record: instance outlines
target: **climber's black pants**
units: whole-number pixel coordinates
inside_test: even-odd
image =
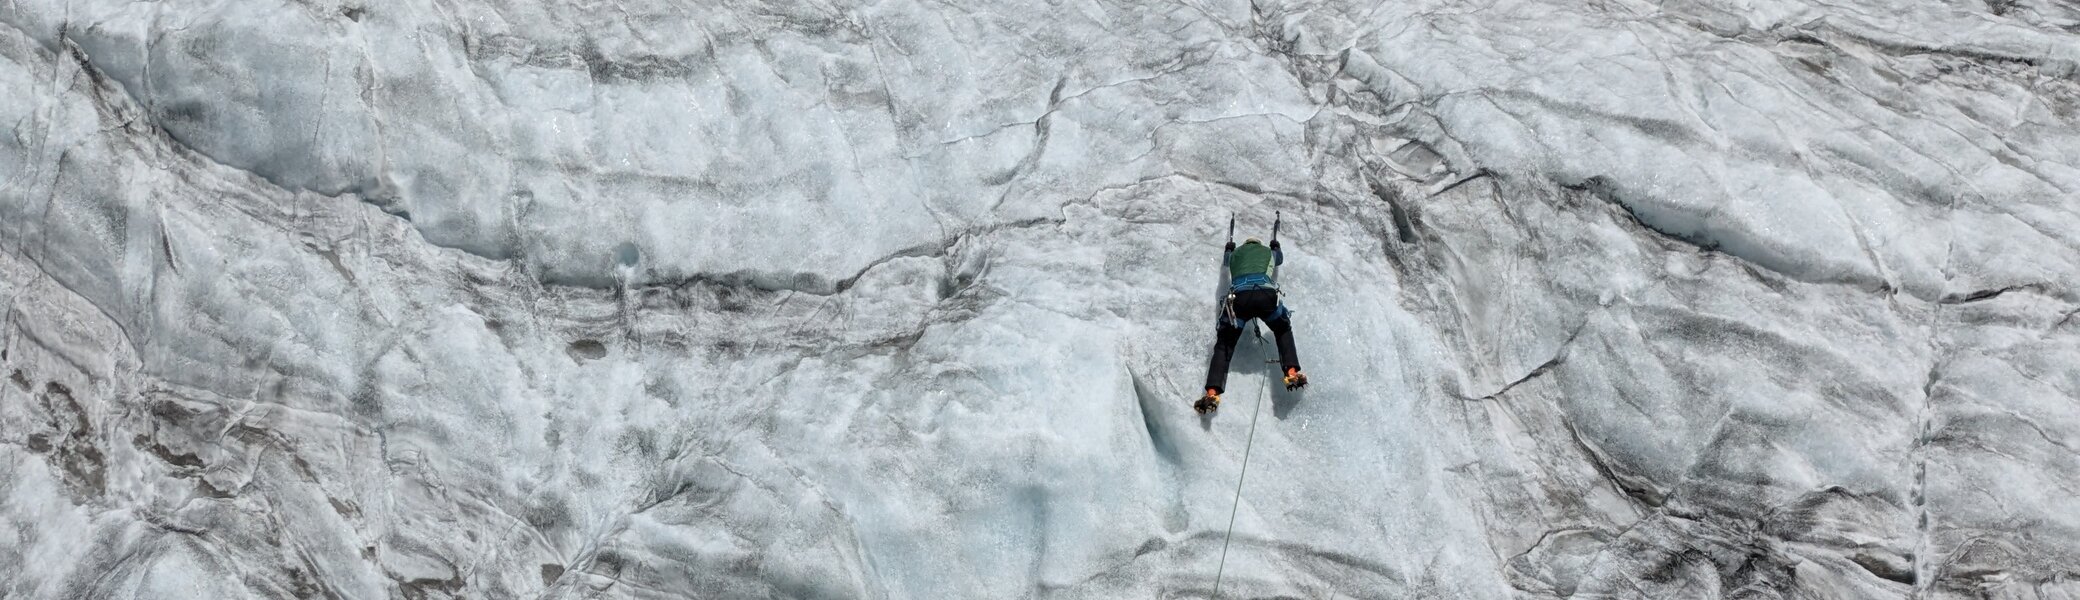
[[[1217,317],[1217,340],[1213,351],[1205,388],[1224,392],[1234,348],[1249,321],[1260,318],[1274,333],[1282,370],[1300,368],[1291,329],[1290,314],[1280,303],[1276,290],[1250,290],[1236,293],[1232,302],[1232,319],[1225,311]]]

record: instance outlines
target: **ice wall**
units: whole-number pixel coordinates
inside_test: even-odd
[[[2041,0],[1909,4],[1865,1],[965,2],[351,2],[20,0],[0,6],[0,348],[0,596],[28,598],[446,597],[815,598],[1206,597],[1211,591],[1253,409],[1262,409],[1222,586],[1228,598],[2075,598],[2080,592],[2080,8]],[[1312,387],[1300,395],[1273,389],[1266,348],[1246,341],[1221,415],[1194,416],[1227,217],[1259,236],[1282,211],[1286,285]]]

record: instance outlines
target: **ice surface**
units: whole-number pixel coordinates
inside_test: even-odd
[[[672,3],[17,0],[0,5],[0,337],[0,596],[15,598],[455,597],[814,598],[1205,597],[1211,593],[1253,409],[1262,409],[1221,587],[1228,598],[2080,598],[2080,8],[2038,0],[1914,4],[1871,0],[1259,2]],[[1245,340],[1222,414],[1203,420],[1188,409],[1205,361],[1226,217],[1259,235],[1283,212],[1284,281],[1312,386],[1300,395],[1276,389],[1266,346]]]

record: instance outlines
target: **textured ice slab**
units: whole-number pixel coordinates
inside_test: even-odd
[[[29,0],[0,5],[0,340],[0,595],[25,598],[444,597],[1206,597],[1211,591],[1253,410],[1262,407],[1221,590],[1234,597],[1497,598],[2080,598],[2080,70],[2080,12],[2068,3],[1541,2],[815,3],[140,2]],[[1313,387],[1297,395],[1274,389],[1265,346],[1245,341],[1223,414],[1204,420],[1188,410],[1204,363],[1226,216],[1258,235],[1281,210],[1290,262],[1282,272]]]

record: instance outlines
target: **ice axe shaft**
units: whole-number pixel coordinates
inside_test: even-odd
[[[1282,223],[1282,213],[1278,211],[1274,211],[1274,224],[1271,236],[1271,243],[1273,248],[1277,248],[1278,242],[1278,232]],[[1275,262],[1268,273],[1274,282],[1277,280],[1277,265]]]

